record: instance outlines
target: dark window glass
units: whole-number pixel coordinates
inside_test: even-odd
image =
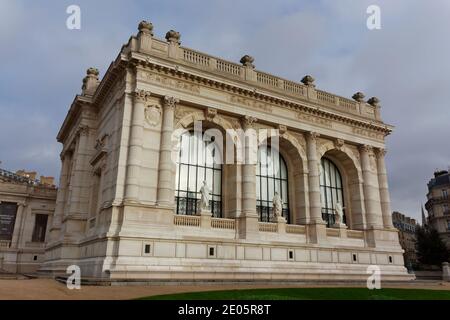
[[[211,191],[209,207],[214,217],[222,217],[222,199],[221,195],[222,173],[222,159],[219,158],[221,153],[213,139],[205,135],[195,135],[193,131],[184,133],[181,137],[179,157],[178,155],[175,191],[176,213],[186,215],[196,215],[201,196],[200,189],[204,180],[206,180],[207,184]]]
[[[328,227],[334,225],[335,221],[334,215],[335,213],[335,206],[337,202],[341,203],[342,207],[345,207],[344,200],[343,192],[342,179],[341,175],[337,167],[333,162],[326,158],[321,158],[321,164],[320,187],[321,192],[322,214],[323,220],[327,222]],[[343,223],[346,223],[345,208],[344,209]]]
[[[0,240],[4,240],[8,241],[12,240],[12,236],[13,234],[16,217],[17,209],[17,204],[15,203],[2,202],[0,205]]]
[[[269,222],[273,215],[272,213],[274,192],[277,192],[281,198],[283,203],[282,212],[282,216],[290,223],[288,187],[288,176],[287,167],[285,161],[279,152],[267,146],[261,146],[258,150],[258,160],[256,178],[256,183],[257,211],[260,221]]]
[[[48,215],[40,214],[36,214],[35,220],[35,224],[32,237],[32,242],[45,242],[46,231],[48,218]]]

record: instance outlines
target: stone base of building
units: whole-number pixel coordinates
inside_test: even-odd
[[[174,235],[175,239],[165,237],[161,234],[154,238],[144,238],[125,236],[97,239],[83,242],[77,245],[57,244],[46,249],[46,262],[40,267],[40,273],[60,277],[67,277],[66,268],[70,265],[80,266],[82,279],[87,281],[142,282],[150,281],[191,282],[223,281],[230,282],[254,281],[259,282],[319,281],[366,281],[370,274],[368,267],[372,265],[379,266],[381,273],[381,281],[408,281],[414,279],[414,275],[409,274],[405,268],[401,248],[389,240],[390,231],[376,231],[382,233],[384,242],[373,248],[367,245],[375,241],[368,231],[355,231],[336,229],[326,229],[327,237],[321,244],[306,243],[306,236],[302,234],[283,234],[266,232],[257,240],[235,239],[235,230],[208,231],[198,228],[195,235],[183,230],[183,232],[165,233]],[[208,232],[215,232],[216,238],[206,237]],[[220,233],[223,237],[228,234],[229,239],[217,239]],[[205,237],[200,237],[203,232]]]
[[[0,251],[0,271],[11,273],[26,274],[35,273],[40,267],[44,259],[44,249],[34,250],[31,249],[27,250],[23,249],[21,250],[9,249],[5,249]]]

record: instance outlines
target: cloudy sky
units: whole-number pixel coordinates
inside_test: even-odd
[[[415,217],[420,217],[420,203],[426,201],[426,184],[436,168],[447,169],[450,164],[450,41],[450,0],[423,1],[419,0],[360,1],[344,0],[303,1],[297,0],[275,1],[271,0],[239,1],[230,0],[154,1],[110,0],[106,1],[40,1],[0,0],[0,162],[0,167],[11,170],[23,168],[37,170],[40,174],[58,176],[60,168],[59,155],[61,148],[55,137],[75,94],[80,92],[81,82],[87,68],[93,66],[98,67],[102,75],[121,47],[135,31],[139,21],[145,19],[153,23],[156,36],[162,38],[170,28],[181,32],[183,45],[237,62],[243,54],[254,55],[257,68],[298,82],[306,73],[315,76],[318,88],[349,97],[358,90],[381,99],[383,120],[397,127],[387,141],[388,150],[387,161],[393,210],[398,210]],[[66,29],[67,7],[73,3],[81,7],[81,30]],[[374,4],[381,8],[381,30],[368,30],[366,26],[367,7]]]

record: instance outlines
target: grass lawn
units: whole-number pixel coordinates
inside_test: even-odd
[[[389,288],[377,290],[369,290],[365,288],[278,288],[276,289],[250,289],[219,291],[197,292],[163,295],[140,298],[146,300],[450,300],[450,291],[442,290],[408,289],[393,289]]]

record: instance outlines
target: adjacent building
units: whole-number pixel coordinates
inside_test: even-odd
[[[0,169],[0,270],[16,273],[28,273],[35,272],[43,261],[45,243],[47,236],[49,227],[52,223],[53,211],[54,213],[57,190],[54,185],[52,177],[45,177],[41,176],[37,181],[36,176],[36,172],[28,172],[21,170],[15,173]]]
[[[152,23],[143,21],[139,25],[139,33],[128,40],[100,82],[97,68],[88,69],[80,94],[75,97],[57,137],[63,148],[61,154],[62,166],[54,218],[51,224],[45,259],[39,271],[54,274],[66,274],[67,265],[79,265],[83,278],[112,281],[152,279],[163,280],[272,280],[287,281],[312,279],[331,280],[366,280],[368,265],[380,265],[383,280],[411,280],[405,267],[397,230],[392,223],[385,159],[385,139],[393,127],[381,121],[379,100],[374,97],[367,100],[360,91],[349,99],[317,89],[313,77],[305,76],[299,83],[256,70],[254,58],[246,55],[237,64],[180,45],[180,33],[170,30],[163,41],[154,37]]]
[[[408,217],[403,214],[399,212],[394,211],[392,214],[393,225],[399,230],[399,236],[400,244],[404,251],[404,255],[405,265],[409,268],[418,265],[416,245],[417,241],[416,230],[417,225],[415,219]]]
[[[448,248],[450,248],[450,196],[449,198],[450,190],[450,173],[446,170],[435,171],[433,178],[428,183],[428,189],[427,200],[425,207],[428,213],[427,220],[427,224],[438,231]]]

